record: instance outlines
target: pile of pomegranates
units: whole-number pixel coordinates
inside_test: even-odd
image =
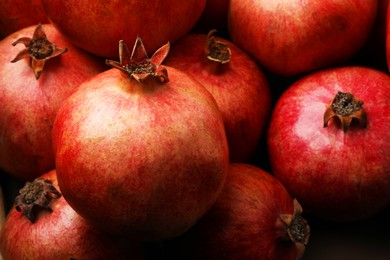
[[[123,0],[105,2],[44,0],[22,3],[0,0],[0,258],[7,259],[254,259],[316,259],[310,251],[311,242],[322,223],[353,225],[375,218],[390,207],[390,8],[388,0],[329,0],[323,1],[247,0],[157,1]]]

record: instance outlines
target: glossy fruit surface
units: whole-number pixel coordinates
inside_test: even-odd
[[[268,136],[268,146],[273,173],[279,178],[293,196],[298,199],[306,211],[323,218],[342,221],[363,219],[373,215],[388,205],[390,196],[390,192],[388,188],[390,184],[390,109],[390,79],[388,75],[372,69],[361,67],[345,67],[321,71],[307,76],[290,86],[278,101],[272,115]],[[352,112],[344,117],[329,111],[330,104],[337,99],[342,112]],[[345,93],[341,97],[336,95],[339,91]],[[353,109],[353,103],[362,110]],[[350,96],[356,99],[351,103]]]
[[[366,41],[376,17],[377,7],[377,0],[330,0],[320,1],[278,0],[274,1],[262,0],[231,0],[229,10],[228,21],[229,33],[233,42],[248,52],[263,66],[277,75],[290,76],[307,72],[344,62],[357,52]]]

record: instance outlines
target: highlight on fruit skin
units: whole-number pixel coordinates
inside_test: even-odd
[[[120,62],[106,59],[106,64],[112,67],[116,68],[125,72],[132,78],[136,79],[140,83],[146,79],[150,76],[156,78],[163,83],[169,82],[168,73],[165,67],[160,65],[167,56],[169,52],[170,46],[169,42],[161,47],[154,53],[150,59],[149,58],[143,43],[140,37],[137,37],[136,41],[131,54],[127,46],[123,40],[119,40],[119,54]]]
[[[53,43],[48,39],[44,31],[42,24],[38,24],[33,34],[33,38],[27,37],[22,37],[15,41],[12,45],[15,46],[21,42],[27,48],[20,51],[17,55],[11,62],[14,63],[22,59],[27,58],[31,58],[31,66],[33,70],[36,79],[38,80],[44,68],[45,62],[50,59],[58,56],[66,52],[67,52],[67,48],[59,48]]]

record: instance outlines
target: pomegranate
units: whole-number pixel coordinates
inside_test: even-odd
[[[253,56],[263,66],[274,74],[286,76],[292,76],[344,62],[353,56],[363,46],[369,35],[376,17],[377,7],[377,0],[327,0],[323,1],[279,0],[270,1],[266,0],[231,0],[229,9],[228,20],[229,33],[233,42]]]
[[[4,259],[40,259],[44,260],[61,259],[144,259],[143,245],[139,242],[110,235],[93,226],[75,212],[61,195],[58,186],[55,169],[49,172],[44,174],[32,182],[27,182],[25,186],[20,190],[20,194],[15,198],[15,205],[8,214],[0,233],[0,250],[1,254]]]
[[[145,240],[156,240],[169,238],[180,234],[189,228],[207,211],[217,198],[225,181],[228,164],[228,147],[222,117],[214,100],[209,92],[186,74],[175,69],[161,65],[169,50],[169,43],[158,49],[149,60],[141,38],[137,39],[131,55],[124,41],[120,41],[120,62],[106,60],[114,68],[102,73],[83,83],[73,95],[64,102],[57,115],[53,129],[53,139],[59,184],[66,200],[81,215],[109,232]]]
[[[229,145],[230,156],[230,160],[234,162],[249,162],[253,155],[256,149],[265,127],[271,108],[271,95],[268,83],[263,73],[251,57],[245,53],[232,43],[227,40],[214,36],[215,31],[211,30],[208,35],[204,34],[189,34],[173,45],[166,61],[166,65],[182,70],[200,82],[214,97],[222,114]]]
[[[298,259],[303,256],[310,234],[309,224],[302,216],[302,208],[297,201],[292,199],[282,184],[273,176],[259,168],[248,164],[231,163],[228,175],[223,191],[217,201],[205,216],[188,231],[178,238],[165,242],[170,259],[287,259]]]
[[[105,69],[104,63],[72,45],[63,39],[60,33],[50,24],[40,25],[23,29],[7,37],[0,42],[0,101],[2,108],[0,112],[0,168],[17,178],[21,180],[31,180],[54,168],[54,157],[52,149],[51,134],[52,127],[56,113],[60,105],[81,82]]]
[[[325,70],[308,75],[290,86],[279,99],[273,111],[268,133],[268,147],[272,171],[292,195],[298,199],[307,212],[324,219],[336,221],[350,221],[363,219],[374,215],[389,204],[390,196],[390,96],[390,77],[384,73],[370,68],[360,67],[342,67]]]
[[[7,36],[10,34],[29,26],[35,25],[39,23],[48,23],[48,19],[44,10],[42,4],[41,0],[0,0],[0,36]]]
[[[146,50],[150,52],[158,48],[168,41],[172,43],[189,32],[201,15],[205,6],[206,0],[190,0],[186,1],[178,0],[154,1],[132,0],[103,1],[55,0],[42,0],[42,2],[50,21],[74,44],[99,56],[114,58],[117,56],[117,44],[120,39],[126,42],[134,42],[137,36],[141,36],[145,43]]]

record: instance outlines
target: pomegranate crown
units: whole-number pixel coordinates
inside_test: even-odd
[[[33,34],[33,38],[26,37],[22,37],[15,41],[12,45],[14,46],[20,43],[24,44],[26,48],[20,51],[17,55],[11,62],[13,63],[25,58],[31,58],[31,66],[34,72],[35,78],[38,80],[43,70],[46,61],[50,59],[58,56],[66,52],[68,48],[59,48],[49,41],[45,33],[41,24],[38,24]]]
[[[161,47],[149,58],[146,51],[143,43],[140,37],[138,35],[131,54],[127,46],[123,40],[119,40],[119,55],[120,61],[106,60],[106,64],[112,67],[116,68],[125,72],[132,78],[136,80],[141,83],[150,76],[157,78],[161,82],[166,84],[169,80],[167,71],[165,67],[161,65],[161,64],[167,56],[170,48],[169,42]]]
[[[19,195],[15,199],[15,206],[16,210],[20,212],[28,218],[31,222],[35,222],[35,214],[37,210],[46,210],[51,212],[50,204],[53,200],[58,198],[62,196],[60,192],[55,188],[51,180],[41,178],[37,178],[32,182],[26,182],[25,186],[19,190]]]

